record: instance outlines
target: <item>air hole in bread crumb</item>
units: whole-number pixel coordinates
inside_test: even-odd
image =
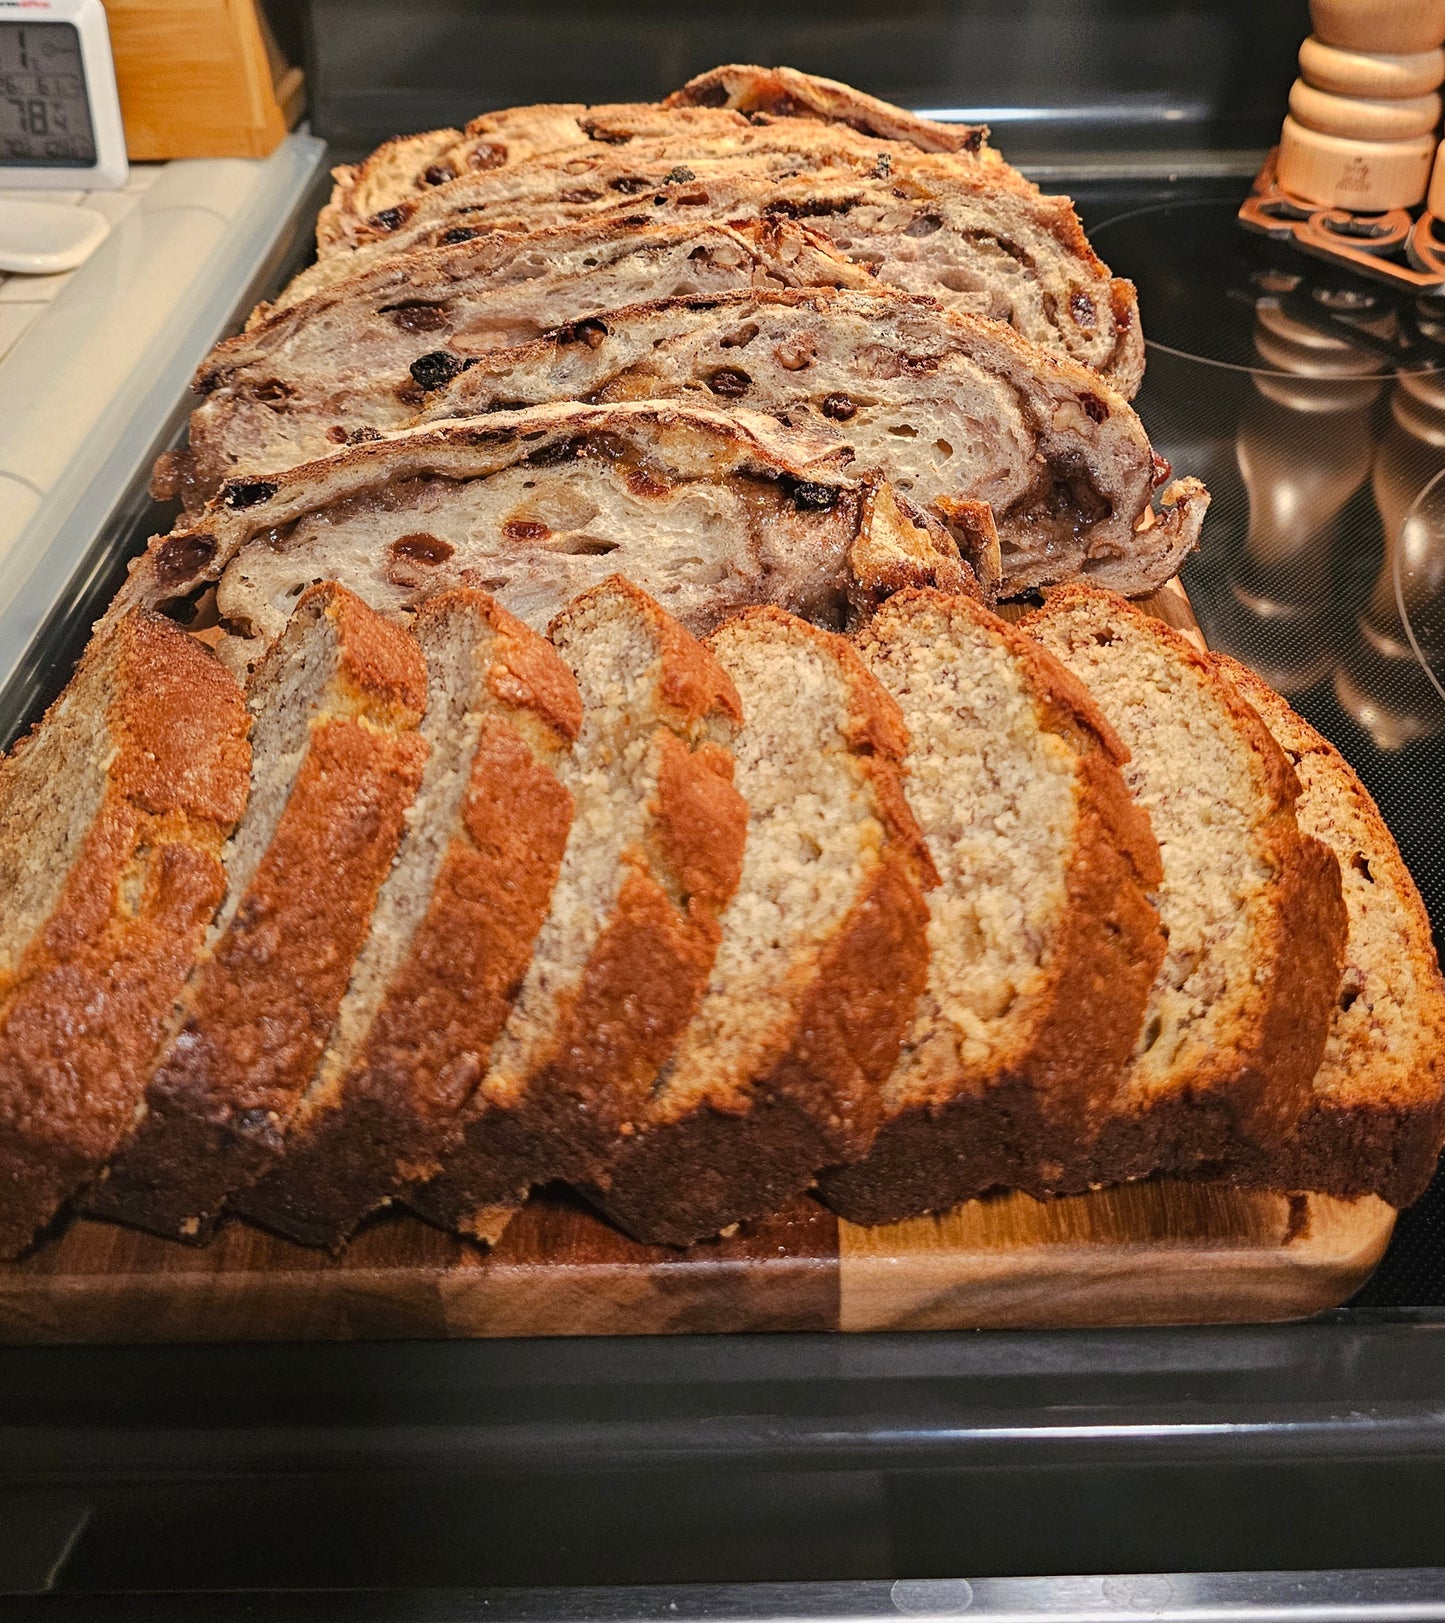
[[[1338,1002],[1340,1012],[1347,1012],[1360,996],[1361,988],[1356,985],[1346,985],[1341,993]]]
[[[748,322],[739,327],[732,332],[723,336],[719,341],[719,348],[745,347],[759,335],[760,327],[756,322]]]
[[[1368,859],[1364,853],[1357,851],[1351,859],[1351,867],[1373,885],[1374,881]]]
[[[569,538],[563,543],[549,550],[567,555],[578,556],[603,556],[616,550],[621,543],[590,535],[578,535]]]
[[[952,457],[954,453],[954,448],[951,443],[944,439],[940,438],[935,443],[935,449],[939,454],[942,459],[948,459]]]
[[[1138,1053],[1146,1053],[1157,1043],[1162,1033],[1162,1017],[1156,1013],[1151,1019],[1143,1032]]]
[[[911,425],[905,424],[889,425],[887,432],[891,435],[902,438],[917,438],[917,429]]]
[[[1100,646],[1112,646],[1116,639],[1113,630],[1109,628],[1105,628],[1096,631],[1092,634],[1094,642]]]

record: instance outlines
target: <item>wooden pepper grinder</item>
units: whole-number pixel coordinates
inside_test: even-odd
[[[1300,49],[1301,78],[1294,82],[1281,135],[1277,173],[1280,186],[1304,201],[1364,213],[1412,207],[1425,199],[1438,146],[1442,107],[1439,90],[1445,76],[1445,0],[1310,0],[1314,34]]]

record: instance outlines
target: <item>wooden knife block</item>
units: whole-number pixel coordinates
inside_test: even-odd
[[[301,69],[286,63],[255,0],[104,0],[111,38],[129,157],[134,162],[196,157],[262,157],[277,147],[301,112],[304,85]]]

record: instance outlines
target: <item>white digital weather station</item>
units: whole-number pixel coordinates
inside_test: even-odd
[[[101,190],[122,188],[128,176],[125,140],[105,13],[101,0],[0,0],[0,191]],[[0,271],[39,273],[62,271],[78,265],[107,233],[107,223],[96,211],[36,200],[0,200]]]

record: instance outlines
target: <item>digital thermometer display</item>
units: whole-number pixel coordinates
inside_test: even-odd
[[[85,79],[79,31],[69,22],[4,22],[0,22],[0,164],[91,168],[96,162],[96,146]]]

